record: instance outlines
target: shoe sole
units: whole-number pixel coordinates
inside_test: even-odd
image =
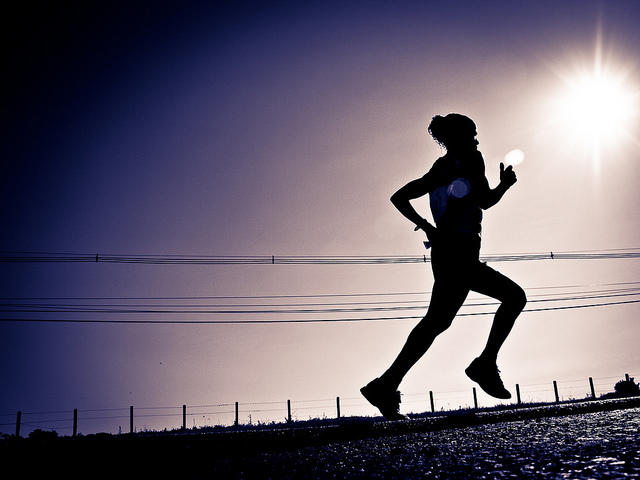
[[[375,403],[374,402],[372,396],[368,394],[369,389],[365,386],[360,389],[360,392],[369,403],[378,409],[384,418],[390,421],[402,420],[406,420],[407,418],[406,416],[399,413],[397,411],[385,413],[384,409]]]
[[[480,380],[480,377],[473,374],[473,372],[470,373],[470,369],[468,367],[465,371],[466,375],[473,381],[479,385],[484,392],[491,396],[495,398],[506,400],[512,397],[511,393],[504,389],[504,393],[493,392],[486,389]]]

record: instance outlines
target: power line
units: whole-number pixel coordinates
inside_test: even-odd
[[[413,320],[422,318],[422,316],[395,316],[391,317],[349,318],[298,319],[260,320],[137,320],[93,319],[21,319],[1,318],[0,322],[16,322],[33,323],[37,322],[52,323],[85,323],[132,324],[171,324],[175,325],[184,324],[226,324],[230,325],[239,324],[277,324],[300,323],[324,323],[401,320]],[[640,303],[640,299],[616,301],[584,304],[534,308],[525,308],[524,313],[576,309],[633,304]],[[479,312],[459,313],[455,316],[475,316],[494,315],[493,311]]]
[[[277,314],[285,317],[293,315],[316,316],[333,316],[337,314],[359,315],[375,312],[409,312],[427,309],[429,292],[405,292],[401,293],[372,293],[308,295],[281,295],[221,297],[70,297],[0,298],[0,312],[17,314],[44,313],[55,315],[67,314],[78,315],[83,314],[119,316],[144,315],[171,315],[179,317],[198,315],[254,318],[258,315],[264,316]],[[534,305],[583,302],[593,303],[607,299],[637,297],[640,293],[640,282],[617,282],[598,285],[544,286],[527,288],[530,311]],[[469,298],[463,306],[464,310],[498,306],[499,302],[483,297]],[[173,303],[179,299],[184,303]],[[256,304],[255,299],[263,300]]]
[[[426,305],[421,301],[389,301],[385,302],[350,302],[333,304],[283,304],[275,305],[253,304],[213,305],[191,304],[138,305],[132,304],[79,304],[9,303],[0,303],[0,312],[9,313],[86,313],[119,314],[203,314],[211,315],[220,314],[230,315],[239,314],[309,314],[354,313],[385,311],[423,310]],[[635,296],[640,295],[640,289],[629,289],[621,290],[615,290],[581,293],[571,293],[564,296],[553,298],[529,298],[529,304],[534,303],[561,302]],[[491,306],[500,305],[497,301],[476,301],[472,303],[465,303],[467,307]]]
[[[62,297],[0,297],[0,301],[86,301],[90,300],[99,301],[160,301],[193,300],[261,300],[288,299],[310,299],[376,297],[407,296],[429,296],[431,291],[413,291],[411,292],[371,292],[349,293],[303,294],[244,295],[178,296],[138,296],[116,297],[109,296],[73,297],[68,296]],[[616,289],[594,290],[585,293],[590,293],[624,291],[630,291],[640,287],[640,281],[633,282],[617,282],[597,284],[560,285],[546,286],[526,286],[528,292],[535,290],[551,290],[574,289],[601,287],[621,287]],[[388,302],[371,302],[367,300],[366,304],[377,303],[399,303],[398,301]],[[317,303],[305,303],[293,305],[325,305]],[[338,305],[342,304],[365,303],[363,302],[347,302],[343,303],[333,303]],[[554,293],[536,295],[554,295]]]
[[[130,255],[30,252],[0,252],[0,263],[103,263],[126,264],[167,265],[358,265],[410,264],[429,263],[431,259],[426,255],[421,256],[411,255],[381,256],[332,256],[328,255],[294,256],[278,256],[274,255],[250,256],[167,255]],[[482,256],[481,260],[486,262],[564,260],[623,259],[640,258],[640,248],[628,248],[630,249],[579,251],[511,254],[502,254]]]

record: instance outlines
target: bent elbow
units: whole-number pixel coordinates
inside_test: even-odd
[[[483,199],[478,202],[478,206],[483,210],[486,210],[492,207],[497,204],[499,199],[491,198],[487,198]]]

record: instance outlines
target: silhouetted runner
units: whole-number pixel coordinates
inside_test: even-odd
[[[400,396],[398,388],[404,376],[425,353],[438,335],[448,328],[471,290],[499,300],[501,304],[496,312],[486,346],[481,354],[464,370],[488,395],[507,400],[511,395],[504,387],[497,366],[498,353],[527,301],[525,293],[517,284],[479,260],[482,210],[494,206],[517,180],[513,167],[500,164],[500,184],[492,190],[485,176],[485,164],[478,147],[476,124],[469,118],[459,114],[452,113],[445,116],[434,116],[428,129],[433,139],[446,149],[446,154],[437,160],[426,175],[407,184],[392,195],[391,201],[402,214],[416,225],[415,230],[423,230],[431,243],[431,264],[434,277],[434,283],[427,313],[412,331],[398,356],[386,372],[361,389],[363,396],[389,420],[403,419],[405,415],[399,414]],[[429,193],[431,211],[436,227],[424,219],[412,206],[411,201]]]

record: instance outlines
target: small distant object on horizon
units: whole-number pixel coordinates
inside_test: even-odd
[[[516,166],[520,164],[524,161],[524,152],[519,149],[514,149],[506,154],[504,160],[506,165]]]

